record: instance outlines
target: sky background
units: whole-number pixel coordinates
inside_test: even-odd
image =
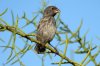
[[[75,31],[75,30],[79,25],[82,18],[83,22],[83,25],[81,29],[81,35],[84,34],[88,29],[89,31],[87,35],[87,40],[92,40],[93,42],[93,47],[96,43],[96,45],[100,46],[100,40],[99,40],[95,37],[100,37],[100,29],[99,31],[100,25],[100,0],[50,0],[48,1],[47,1],[49,5],[53,5],[59,8],[61,12],[61,16],[60,14],[61,19],[66,23],[71,30]],[[0,17],[1,18],[2,18],[8,22],[6,23],[12,24],[11,11],[13,11],[15,17],[15,19],[17,15],[21,17],[23,14],[25,12],[28,18],[31,19],[34,15],[32,13],[37,11],[42,7],[41,4],[41,0],[26,0],[28,1],[22,0],[0,0],[0,13],[4,11],[7,7],[8,9],[8,10],[6,14]],[[29,51],[22,60],[25,64],[27,66],[32,66],[36,65],[37,66],[41,66],[41,61],[37,55],[33,52]],[[2,53],[2,49],[0,47],[0,66],[2,66],[3,63],[5,63],[6,59],[7,58],[9,54],[9,50],[5,51],[7,52]],[[45,66],[51,66],[51,63],[60,60],[58,56],[53,56],[53,57],[52,61],[49,57],[46,57],[45,64]],[[7,32],[1,32],[0,34],[0,38],[4,39],[4,40],[8,41],[10,34],[10,32],[6,33]],[[73,55],[77,57],[74,58],[75,61],[79,62],[86,56],[84,55],[77,55],[79,56]],[[71,50],[73,50],[77,47],[75,46],[67,48],[69,49],[69,58],[70,56]],[[27,31],[29,30],[31,31],[35,29],[33,29],[31,27],[25,28],[26,33],[30,33]],[[16,42],[18,41],[18,43],[16,43],[21,45],[22,42],[21,42],[19,38]],[[92,62],[91,62],[86,66],[94,66]],[[95,59],[98,60],[99,63],[100,61],[100,55]],[[7,43],[0,42],[0,45],[4,44],[5,45],[8,43],[6,42]],[[17,63],[12,66],[19,66],[19,63]],[[23,22],[24,24],[24,21],[22,21],[20,24],[19,28],[22,24],[22,23]],[[6,66],[10,66],[10,63],[6,65]],[[54,42],[52,41],[52,43],[56,43]],[[52,66],[56,66],[58,65],[54,65]],[[63,65],[61,66],[65,66],[67,65]],[[39,22],[38,19],[37,22]],[[39,56],[42,57],[42,56],[43,55]],[[70,64],[69,66],[71,66]]]

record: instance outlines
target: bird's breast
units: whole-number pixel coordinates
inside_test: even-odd
[[[49,24],[45,26],[44,27],[45,30],[43,32],[44,36],[48,37],[52,37],[51,38],[55,35],[56,30],[56,26],[53,24]]]
[[[43,42],[46,41],[47,42],[52,40],[53,39],[56,32],[56,26],[54,18],[50,18],[46,19],[46,17],[44,21],[44,18],[42,23],[40,23],[37,34],[42,38],[40,39],[39,37],[38,39]]]

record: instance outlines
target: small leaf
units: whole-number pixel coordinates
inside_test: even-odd
[[[7,11],[8,9],[7,7],[4,11],[4,12],[1,13],[0,16],[4,15]]]
[[[0,38],[0,41],[5,42],[4,40]]]

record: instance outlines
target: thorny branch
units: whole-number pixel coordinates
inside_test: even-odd
[[[35,42],[42,45],[45,45],[41,43],[35,39],[30,37],[25,33],[18,28],[10,26],[6,26],[8,25],[4,26],[2,24],[1,28],[5,28],[5,30],[7,30],[13,33],[14,32],[16,34],[20,35],[20,36],[25,38],[33,42]],[[70,63],[75,66],[75,65],[79,65],[79,66],[81,65],[73,61],[67,57],[60,53],[56,54],[58,55],[62,58],[66,60]],[[46,43],[45,47],[50,50],[52,51],[50,52],[57,53],[56,50],[51,47],[47,44]]]
[[[58,64],[60,66],[62,64],[72,64],[74,66],[85,66],[91,61],[96,65],[94,66],[99,66],[100,64],[100,63],[97,63],[95,58],[100,54],[100,49],[93,55],[92,56],[91,51],[97,48],[97,46],[93,47],[89,45],[93,43],[91,42],[86,40],[86,35],[88,31],[86,32],[84,36],[81,37],[80,34],[80,29],[82,25],[82,20],[80,26],[77,28],[75,32],[71,31],[67,25],[65,24],[64,23],[60,18],[60,14],[59,14],[56,20],[57,24],[57,28],[60,30],[56,32],[56,37],[59,42],[61,42],[61,45],[64,44],[66,45],[64,49],[64,53],[60,52],[60,51],[58,52],[52,47],[50,45],[46,44],[45,47],[51,51],[50,53],[53,53],[59,56],[60,56],[61,59],[60,62],[55,62],[51,64]],[[25,47],[22,49],[18,48],[14,43],[16,38],[16,35],[18,35],[22,37],[23,38],[27,38],[25,39],[32,41],[30,42],[34,42],[38,44],[45,45],[41,43],[31,36],[38,36],[34,33],[30,34],[27,34],[24,32],[19,28],[18,27],[18,20],[21,19],[25,19],[27,24],[22,27],[23,28],[30,24],[32,24],[36,27],[37,25],[35,20],[38,16],[37,14],[35,17],[34,16],[32,20],[30,20],[27,18],[25,12],[23,17],[22,15],[22,18],[18,18],[18,15],[15,22],[17,24],[14,24],[14,17],[13,12],[11,12],[12,16],[12,18],[13,26],[9,26],[6,21],[4,21],[1,17],[0,20],[0,32],[6,31],[6,30],[11,32],[12,34],[7,46],[0,46],[1,47],[5,47],[4,51],[5,50],[9,48],[11,49],[11,53],[8,58],[7,61],[8,59],[7,63],[8,63],[16,57],[19,58],[12,63],[13,64],[19,61],[20,65],[25,66],[21,61],[18,56],[18,55],[23,54],[19,57],[23,57],[23,56],[28,50],[32,50],[33,46],[29,45],[28,42],[25,42]],[[85,58],[80,62],[82,63],[77,63],[77,62],[72,60],[66,56],[66,55],[68,44],[72,44],[74,43],[78,43],[80,45],[78,49],[74,52],[77,54],[86,54]],[[43,10],[45,6],[47,5],[45,1],[42,3],[46,5],[44,5],[43,4],[43,9],[41,9],[40,8],[39,13],[43,13]],[[65,40],[62,40],[62,36],[61,38],[60,33],[61,35],[65,34],[63,35],[67,36]],[[14,36],[13,41],[14,41],[11,47],[10,45],[9,45],[11,41],[12,37],[13,36]],[[5,11],[0,14],[0,16],[1,16],[6,13],[8,9],[5,10]],[[15,51],[15,47],[19,50],[21,51],[17,52]],[[14,50],[16,55],[12,57],[13,52]],[[0,41],[4,42],[5,41],[0,38]],[[87,58],[90,58],[86,61],[88,62],[85,62]],[[71,35],[69,38],[69,34]],[[67,61],[62,61],[65,60]],[[82,49],[84,50],[81,50]],[[49,55],[49,52],[48,53]]]

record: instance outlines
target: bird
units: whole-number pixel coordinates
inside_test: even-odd
[[[56,21],[54,17],[56,14],[60,12],[60,10],[55,6],[48,6],[48,7],[44,9],[43,16],[40,21],[37,27],[37,31],[36,36],[37,34],[36,38],[37,40],[43,44],[44,44],[44,45],[39,44],[36,44],[35,49],[35,51],[39,54],[44,53],[46,49],[46,48],[47,47],[43,46],[47,43],[50,44],[50,43],[53,39],[56,33],[57,28],[56,27]]]

